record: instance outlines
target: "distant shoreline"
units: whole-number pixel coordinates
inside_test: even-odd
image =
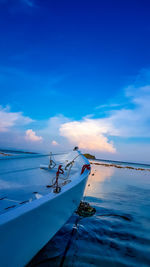
[[[121,169],[121,168],[126,169],[135,170],[146,171],[144,170],[149,171],[150,171],[150,169],[142,168],[137,168],[130,166],[121,166],[116,164],[102,163],[90,162],[90,164],[103,166],[108,167],[113,167]]]
[[[5,156],[11,156],[11,154],[3,153],[5,152],[0,152],[0,155]]]
[[[108,159],[110,160],[103,159],[99,159],[95,158],[95,160],[97,160],[107,162],[121,163],[122,165],[122,163],[125,164],[131,164],[132,165],[133,164],[146,166],[150,166],[150,163],[144,163],[134,162],[122,161],[116,160],[112,160]]]
[[[82,154],[88,159],[96,159],[96,157],[88,153],[84,153],[86,154]]]
[[[112,165],[112,163],[115,164],[122,164],[123,162],[123,164],[136,165],[134,164],[139,165],[146,166],[150,166],[150,163],[145,163],[133,162],[123,161],[117,160],[113,160],[107,159],[109,160],[105,159],[97,159],[95,156],[88,153],[84,153],[86,154],[83,154],[86,158],[90,160],[90,159],[92,160],[96,160],[106,162],[110,162]]]
[[[15,150],[11,149],[1,149],[0,147],[0,155],[7,156],[12,156],[13,153],[14,155],[14,153],[19,154],[39,154],[35,152],[30,152],[18,150],[13,149]],[[12,153],[12,154],[10,154],[8,153]]]

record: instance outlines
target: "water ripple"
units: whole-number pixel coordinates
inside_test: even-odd
[[[149,177],[142,172],[139,176],[137,171],[122,170],[118,169],[104,173],[106,167],[94,166],[95,175],[89,177],[88,186],[85,191],[85,196],[84,200],[88,201],[96,210],[94,217],[82,218],[75,213],[62,228],[35,257],[27,267],[35,266],[70,267],[92,267],[96,266],[109,267],[123,267],[127,266],[134,267],[146,267],[150,266],[150,236],[149,232],[150,226],[150,175]]]

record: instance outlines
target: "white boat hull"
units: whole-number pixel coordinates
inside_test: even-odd
[[[19,207],[18,210],[16,208],[16,214],[12,212],[12,217],[10,221],[11,210],[8,214],[3,214],[3,216],[0,227],[0,267],[21,267],[26,265],[36,254],[55,234],[63,225],[77,208],[82,197],[88,176],[89,172],[85,170],[85,174],[80,176],[71,188],[67,184],[66,187],[61,193],[55,195],[57,196],[52,198],[48,194],[42,198],[30,203],[23,208]]]

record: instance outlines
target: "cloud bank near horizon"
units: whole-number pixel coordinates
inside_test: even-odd
[[[69,148],[77,144],[83,150],[95,152],[94,151],[114,154],[118,152],[118,148],[116,138],[114,142],[114,137],[118,137],[126,140],[129,138],[150,138],[150,72],[145,70],[145,75],[147,75],[147,83],[143,83],[138,77],[138,84],[136,83],[124,89],[123,101],[127,103],[125,107],[119,103],[106,104],[96,108],[97,112],[102,108],[106,108],[107,116],[96,118],[88,115],[80,120],[76,120],[65,117],[61,114],[50,118],[46,121],[35,121],[31,118],[24,116],[22,112],[12,112],[9,107],[4,107],[0,106],[0,136],[6,132],[9,135],[14,137],[10,139],[13,146],[13,142],[15,134],[19,141],[19,145],[27,145],[29,141],[31,147],[39,149],[51,149],[51,147],[57,149]],[[0,140],[0,145],[2,145],[2,140],[4,140],[4,135]],[[28,125],[32,125],[30,130]],[[99,113],[95,113],[97,117]],[[36,126],[36,125],[38,125],[38,130]],[[15,146],[17,141],[15,140]]]

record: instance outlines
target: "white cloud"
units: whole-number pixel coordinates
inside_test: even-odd
[[[117,157],[127,160],[131,154],[133,159],[136,150],[139,157],[137,160],[139,160],[141,155],[144,155],[144,150],[148,156],[148,150],[146,144],[145,146],[139,141],[136,143],[141,150],[136,149],[136,145],[134,146],[133,153],[129,152],[132,150],[131,141],[128,145],[128,138],[145,138],[150,137],[150,78],[148,82],[143,83],[144,77],[144,73],[142,77],[142,82],[139,82],[140,78],[138,76],[138,83],[125,88],[121,103],[125,105],[116,104],[112,104],[108,112],[107,104],[102,106],[103,108],[107,110],[107,116],[95,119],[93,114],[87,115],[80,120],[76,120],[65,117],[63,115],[59,115],[52,117],[45,121],[38,121],[38,134],[31,129],[28,129],[26,133],[26,141],[25,143],[24,128],[20,125],[26,125],[34,121],[30,118],[25,116],[20,112],[11,112],[9,107],[6,108],[0,107],[0,143],[4,146],[13,144],[13,147],[23,147],[28,148],[34,151],[36,150],[61,151],[72,149],[73,146],[78,145],[81,149],[95,153],[102,152],[98,154],[108,158],[110,153],[113,153],[112,158],[117,159]],[[119,137],[118,140],[113,137]],[[148,80],[148,72],[147,74],[147,82]],[[98,110],[95,115],[98,115]],[[139,151],[141,151],[140,155],[139,155]]]
[[[51,143],[52,145],[57,146],[58,145],[58,141],[57,143],[54,139]]]
[[[119,110],[113,111],[111,111],[109,117],[105,119],[104,120],[112,123],[113,127],[117,130],[116,133],[112,132],[112,135],[116,136],[125,137],[150,137],[150,85],[145,85],[147,86],[137,87],[131,86],[126,89],[125,92],[127,97],[128,103],[129,103],[131,107],[129,108],[123,108]]]
[[[142,72],[142,79],[141,83],[139,81],[141,80],[138,76],[138,83],[136,81],[136,84],[125,88],[123,97],[127,107],[129,108],[124,108],[119,104],[115,104],[109,105],[112,109],[107,113],[107,117],[103,118],[96,119],[86,116],[80,121],[73,121],[65,123],[60,126],[60,134],[68,139],[72,143],[77,144],[80,148],[85,149],[96,151],[110,152],[114,153],[116,150],[112,142],[109,141],[108,138],[113,139],[113,137],[117,136],[123,139],[128,138],[139,138],[150,137],[150,85],[146,84],[143,86],[138,86],[138,84],[145,84],[144,83],[144,72]],[[100,107],[106,108],[108,107],[106,104]],[[147,81],[148,79],[148,73],[150,72],[146,72]],[[114,110],[116,106],[118,110]],[[119,105],[121,109],[118,109]]]
[[[72,144],[77,145],[80,147],[78,148],[85,149],[95,151],[107,151],[113,153],[117,152],[112,142],[109,142],[107,137],[103,134],[105,134],[112,130],[111,129],[111,125],[106,124],[102,123],[102,120],[98,119],[89,119],[85,118],[81,121],[74,121],[65,123],[61,125],[60,130],[60,135],[66,137]]]
[[[37,136],[35,132],[36,131],[31,130],[33,129],[28,129],[27,131],[26,129],[26,134],[25,139],[28,141],[38,142],[43,140],[44,139],[40,136]]]
[[[9,130],[11,128],[18,125],[26,125],[32,122],[34,121],[30,118],[23,115],[22,112],[11,112],[9,107],[2,108],[4,107],[0,106],[0,132],[5,132]]]
[[[115,108],[121,106],[121,104],[115,103],[110,104],[112,103],[108,104],[106,104],[100,105],[96,107],[95,108],[95,109],[99,109],[110,108]]]

